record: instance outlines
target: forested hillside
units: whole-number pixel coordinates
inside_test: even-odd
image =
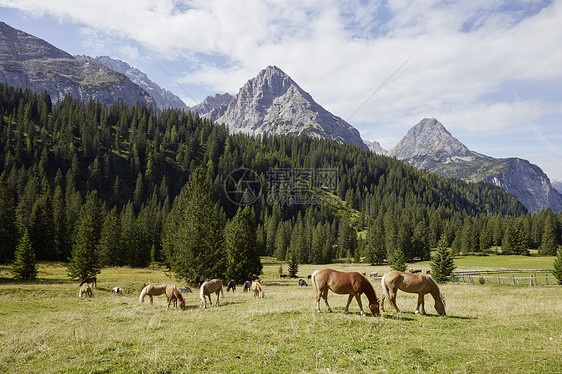
[[[163,249],[163,234],[181,190],[197,168],[203,170],[203,182],[216,206],[222,228],[236,214],[239,206],[231,202],[225,192],[225,182],[232,171],[242,167],[255,171],[262,182],[261,192],[252,207],[255,215],[256,237],[260,253],[284,259],[292,255],[302,263],[323,263],[342,257],[378,262],[400,247],[408,258],[427,258],[430,249],[444,234],[450,244],[462,251],[482,250],[507,241],[506,252],[519,248],[514,243],[524,239],[526,247],[540,247],[545,233],[552,229],[556,244],[560,241],[560,216],[548,211],[530,216],[515,198],[496,187],[484,183],[473,184],[443,178],[414,168],[394,159],[380,156],[354,146],[309,137],[275,136],[250,137],[242,134],[229,135],[228,129],[180,110],[156,111],[144,105],[129,107],[120,102],[108,107],[95,102],[82,103],[69,97],[54,106],[47,94],[38,95],[0,84],[0,263],[11,261],[18,240],[27,229],[39,260],[67,260],[80,239],[80,230],[91,229],[103,265],[147,266],[153,259],[169,263],[171,258]],[[308,189],[302,193],[306,196],[320,195],[328,202],[284,205],[268,201],[268,194],[287,188],[285,195],[294,193],[295,186],[271,185],[271,174],[281,170],[298,170],[302,171],[337,170],[337,183],[333,189]],[[357,232],[365,230],[367,235],[357,237]]]

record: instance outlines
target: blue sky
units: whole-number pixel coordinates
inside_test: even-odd
[[[0,21],[39,37],[72,54],[106,55],[123,60],[145,72],[152,80],[181,97],[189,107],[212,93],[234,92],[267,65],[276,65],[288,74],[322,106],[354,125],[365,139],[378,141],[386,149],[392,148],[411,127],[427,116],[437,118],[451,133],[472,150],[495,157],[521,157],[539,165],[551,179],[562,181],[562,14],[562,1],[509,1],[487,0],[458,1],[422,0],[415,1],[257,0],[165,0],[79,1],[57,0],[0,0]]]

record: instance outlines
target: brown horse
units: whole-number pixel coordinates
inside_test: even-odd
[[[95,287],[97,287],[97,280],[96,276],[90,276],[86,277],[81,281],[80,286],[81,286],[86,283],[90,283],[91,284]]]
[[[348,294],[349,296],[347,304],[345,308],[345,313],[348,313],[348,308],[354,296],[361,310],[361,315],[365,315],[362,307],[361,294],[365,294],[369,301],[369,308],[374,316],[379,316],[379,306],[376,294],[372,285],[366,277],[357,272],[342,272],[331,269],[315,270],[311,276],[313,286],[316,290],[317,310],[319,314],[321,312],[319,306],[320,298],[324,298],[328,311],[332,312],[327,300],[328,289],[337,294]]]
[[[408,293],[418,293],[418,301],[415,313],[425,315],[424,302],[424,298],[425,294],[430,293],[433,297],[435,301],[434,307],[440,316],[445,316],[445,301],[437,284],[431,276],[427,274],[423,274],[419,273],[413,274],[397,271],[392,271],[382,276],[381,282],[383,293],[380,300],[381,311],[384,311],[384,299],[388,297],[390,305],[398,312],[400,312],[396,304],[396,297],[398,289]]]
[[[200,290],[200,294],[201,306],[206,309],[206,300],[205,296],[207,296],[211,305],[212,305],[211,296],[212,293],[216,293],[217,297],[216,304],[218,307],[219,303],[219,292],[223,297],[224,299],[223,286],[221,279],[213,279],[209,281],[206,281],[201,285]]]
[[[143,303],[145,296],[149,295],[150,299],[150,303],[153,304],[153,296],[156,296],[165,294],[167,285],[157,285],[149,284],[143,289],[139,297],[139,303]]]
[[[79,292],[79,298],[81,298],[85,295],[91,298],[93,297],[92,284],[90,283],[85,283],[81,284]]]
[[[264,292],[259,280],[255,280],[252,282],[251,289],[254,294],[254,298],[264,298]]]
[[[181,294],[180,290],[174,285],[167,285],[165,291],[166,296],[168,304],[167,306],[167,310],[168,310],[172,301],[174,301],[174,305],[177,310],[177,303],[179,299],[179,305],[181,310],[185,310],[185,302],[183,297]]]

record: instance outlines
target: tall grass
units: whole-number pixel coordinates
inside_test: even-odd
[[[143,285],[149,283],[180,283],[160,270],[123,268],[103,269],[93,299],[79,299],[77,282],[65,282],[64,267],[59,264],[41,264],[40,281],[20,284],[4,280],[0,285],[0,373],[133,373],[137,372],[282,373],[345,373],[350,372],[399,373],[410,372],[471,373],[507,372],[512,373],[555,373],[562,369],[562,288],[557,286],[441,285],[447,304],[447,317],[437,317],[431,297],[426,298],[427,317],[413,314],[418,295],[399,293],[398,304],[404,313],[386,312],[384,318],[362,317],[355,301],[351,303],[350,314],[342,314],[348,297],[330,293],[328,299],[335,313],[316,314],[313,287],[298,287],[296,279],[278,279],[279,263],[267,260],[262,278],[266,298],[260,300],[240,291],[226,294],[219,307],[199,308],[198,293],[185,294],[187,311],[167,310],[164,297],[156,297],[154,305],[138,303],[138,294]],[[333,264],[340,270],[366,272],[387,270],[363,265]],[[126,291],[124,296],[112,295],[109,289],[118,285]],[[301,266],[299,273],[305,275],[322,266]],[[375,291],[380,295],[380,284],[375,282]]]

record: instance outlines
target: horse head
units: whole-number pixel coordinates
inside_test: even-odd
[[[439,300],[436,299],[434,306],[436,310],[440,316],[446,316],[445,306],[445,302],[444,298],[440,298]]]
[[[380,315],[379,307],[379,303],[377,299],[376,303],[370,304],[369,303],[369,308],[374,316],[377,317]]]

